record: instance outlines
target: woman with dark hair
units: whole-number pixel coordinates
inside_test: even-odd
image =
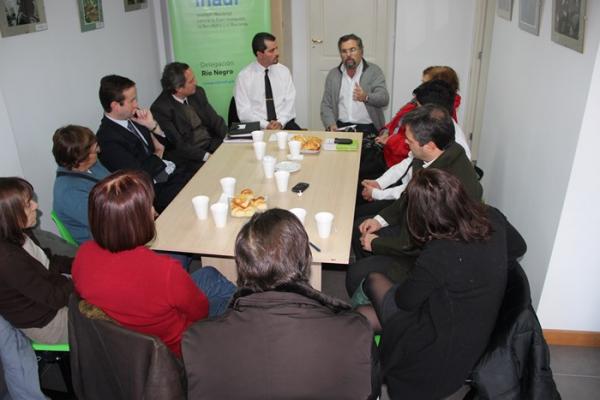
[[[54,255],[47,249],[41,249],[37,240],[30,229],[36,225],[36,211],[38,206],[33,197],[34,193],[31,185],[23,179],[15,177],[2,177],[0,181],[0,256],[3,260],[0,264],[0,314],[15,327],[21,329],[26,336],[38,342],[55,344],[68,342],[67,317],[67,305],[69,296],[73,289],[72,281],[62,274],[71,272],[72,258]]]
[[[235,251],[239,288],[231,303],[229,311],[217,319],[197,322],[186,332],[183,342],[183,355],[188,377],[188,393],[190,398],[255,399],[367,399],[378,390],[378,385],[371,387],[372,377],[371,351],[373,342],[371,329],[364,318],[351,310],[348,304],[320,293],[309,285],[309,274],[312,260],[308,237],[301,222],[289,211],[273,209],[261,214],[255,214],[239,233],[236,240]]]
[[[94,185],[110,173],[98,160],[99,147],[95,136],[90,129],[82,126],[69,125],[57,129],[53,136],[53,146],[52,151],[58,167],[54,187],[53,209],[76,241],[80,244],[91,238],[88,222],[88,199],[90,191]]]
[[[189,276],[172,257],[156,253],[144,246],[153,240],[156,234],[154,222],[154,188],[147,175],[141,171],[121,170],[110,175],[93,187],[89,199],[89,219],[93,240],[83,244],[78,251],[73,266],[73,278],[76,289],[83,299],[100,308],[109,316],[120,324],[137,332],[158,336],[177,355],[181,355],[180,345],[181,335],[190,324],[205,317],[217,315],[223,312],[235,289],[234,285],[228,281],[213,267],[203,267]]]
[[[469,198],[457,177],[438,169],[426,168],[414,175],[407,188],[408,203],[407,224],[412,237],[422,245],[422,250],[408,279],[396,285],[384,274],[370,273],[362,286],[373,305],[359,307],[358,311],[367,316],[375,330],[382,331],[381,354],[383,376],[392,398],[438,399],[450,395],[462,386],[466,377],[484,351],[494,327],[506,286],[508,262],[523,255],[526,249],[524,240],[499,211]]]

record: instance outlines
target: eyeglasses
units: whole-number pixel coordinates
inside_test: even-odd
[[[355,53],[359,51],[359,48],[353,47],[353,48],[341,50],[340,52],[342,55],[346,55]]]

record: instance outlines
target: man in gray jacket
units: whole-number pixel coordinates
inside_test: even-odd
[[[371,135],[376,134],[385,124],[383,109],[389,102],[389,97],[383,73],[379,66],[367,62],[363,57],[363,46],[361,38],[353,34],[341,36],[337,43],[341,58],[341,64],[330,70],[327,76],[321,106],[321,118],[326,130],[335,130],[341,127],[356,125],[355,130]]]

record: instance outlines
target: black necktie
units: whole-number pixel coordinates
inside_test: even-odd
[[[274,104],[273,97],[272,89],[270,81],[268,74],[268,69],[265,69],[265,76],[264,78],[265,82],[265,94],[266,100],[267,120],[272,121],[277,120],[277,117]]]
[[[150,153],[150,149],[147,147],[149,146],[145,140],[137,130],[134,126],[132,122],[128,119],[127,126],[128,130],[132,132],[142,143],[145,152],[148,154]]]

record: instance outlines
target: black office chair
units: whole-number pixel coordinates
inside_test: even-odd
[[[69,341],[71,352],[71,365],[74,391],[79,399],[144,399],[149,400],[172,399],[186,399],[185,371],[182,364],[171,352],[161,340],[156,337],[135,332],[119,325],[105,316],[101,310],[82,301],[78,295],[72,294],[69,303]]]
[[[486,351],[475,366],[468,381],[472,388],[464,399],[533,399],[556,400],[561,398],[556,388],[550,367],[550,359],[548,347],[544,338],[541,327],[531,303],[530,289],[526,274],[519,264],[515,260],[509,267],[507,286],[503,302],[499,312],[496,324]]]

